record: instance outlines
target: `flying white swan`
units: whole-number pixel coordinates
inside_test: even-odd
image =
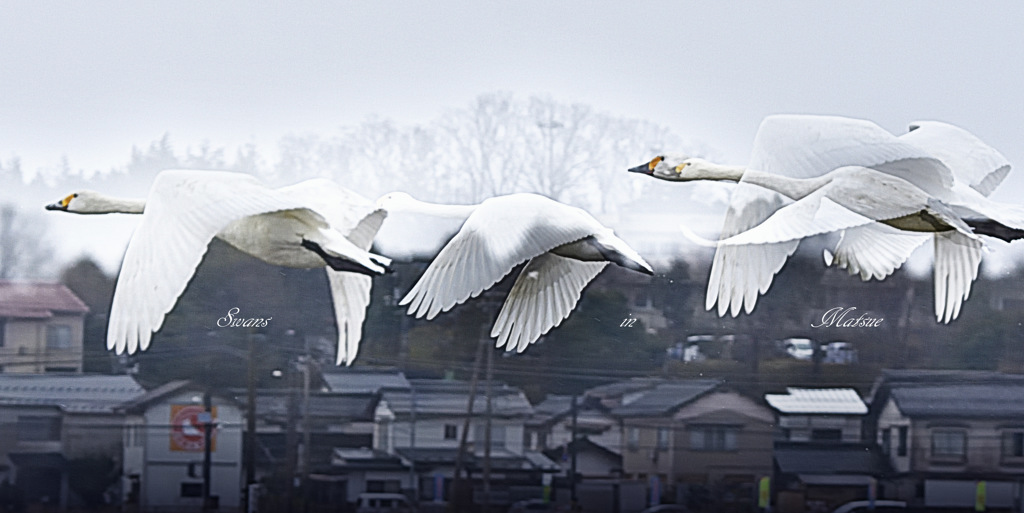
[[[585,211],[536,194],[514,194],[490,198],[477,205],[445,205],[422,202],[405,193],[395,192],[378,199],[377,206],[390,212],[408,211],[415,213],[464,220],[460,230],[441,250],[418,281],[399,304],[410,305],[407,313],[431,319],[491,287],[520,264],[526,263],[509,293],[492,329],[491,336],[497,338],[496,346],[520,352],[567,318],[579,299],[583,289],[610,262],[647,274],[653,274],[651,267],[629,246]]]
[[[153,332],[158,331],[199,265],[211,240],[215,237],[248,254],[274,265],[299,268],[326,267],[328,275],[339,336],[337,364],[350,364],[356,356],[371,285],[370,276],[384,273],[391,260],[367,251],[387,212],[375,208],[371,201],[326,179],[315,179],[279,189],[269,188],[250,175],[217,171],[169,170],[157,174],[146,200],[115,199],[90,190],[74,193],[45,208],[79,214],[142,213],[142,220],[129,241],[115,289],[107,332],[107,347],[120,353],[147,349]]]
[[[932,235],[935,247],[935,311],[938,321],[948,322],[956,317],[978,271],[982,245],[976,233],[1007,237],[1024,228],[1024,209],[996,203],[986,197],[1009,169],[1004,157],[962,129],[937,122],[924,122],[904,137],[895,136],[868,121],[828,116],[781,115],[765,118],[756,135],[750,164],[745,167],[719,165],[683,155],[663,155],[630,170],[670,181],[721,180],[740,182],[729,208],[712,267],[706,299],[708,310],[718,303],[718,315],[751,313],[759,293],[763,294],[802,238],[839,230],[843,235],[833,254],[825,256],[828,263],[844,267],[865,279],[886,277],[899,267],[916,247]]]

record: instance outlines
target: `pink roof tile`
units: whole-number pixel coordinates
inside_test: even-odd
[[[44,283],[0,281],[0,317],[29,318],[47,318],[57,314],[85,314],[90,310],[75,294],[62,284],[54,283]]]

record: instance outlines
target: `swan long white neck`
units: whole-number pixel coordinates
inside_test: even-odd
[[[104,196],[93,198],[89,207],[89,213],[105,214],[109,213],[140,214],[144,213],[145,204],[145,200],[116,198]]]
[[[801,179],[753,170],[740,166],[732,166],[707,163],[702,166],[700,173],[700,179],[750,183],[782,194],[794,200],[798,200],[810,194],[824,185],[832,178],[828,175],[815,178]]]

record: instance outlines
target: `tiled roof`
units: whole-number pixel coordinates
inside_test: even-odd
[[[787,394],[766,394],[765,399],[770,405],[781,413],[792,414],[847,414],[862,415],[867,413],[867,407],[855,390],[847,388],[819,389],[787,388]]]
[[[1024,383],[1005,382],[1007,383],[922,385],[898,387],[892,390],[891,396],[902,413],[909,416],[932,416],[974,418],[1024,418]]]
[[[372,421],[377,400],[377,396],[373,394],[354,394],[312,393],[309,398],[309,409],[311,418],[328,419],[338,422],[355,420]],[[270,392],[259,390],[256,397],[256,410],[258,417],[266,419],[285,419],[288,414],[288,391]],[[235,391],[235,401],[242,405],[246,404],[247,397],[245,391]],[[301,413],[303,401],[300,393],[296,403],[296,410]]]
[[[689,381],[666,382],[646,391],[636,400],[612,410],[612,414],[619,417],[656,416],[667,414],[709,392],[718,387],[722,381],[714,380],[691,380]]]
[[[72,292],[62,284],[52,283],[36,283],[0,281],[0,317],[45,319],[61,313],[68,314],[84,314],[89,311],[88,307]]]
[[[376,393],[385,388],[409,388],[409,382],[402,372],[395,370],[391,371],[374,369],[370,370],[365,370],[358,368],[342,368],[332,372],[324,373],[323,377],[332,392],[347,393]]]
[[[0,374],[0,405],[48,405],[58,407],[65,411],[84,413],[88,412],[105,413],[113,412],[116,407],[125,402],[142,396],[146,391],[130,376],[84,375],[40,375]]]
[[[413,390],[415,390],[415,409],[417,415],[466,415],[470,388],[469,383],[460,381],[419,379],[410,381],[411,389],[385,389],[382,393],[382,400],[386,401],[389,409],[399,415],[409,415],[412,410]],[[532,407],[522,392],[503,383],[492,382],[491,389],[493,415],[502,417],[525,416],[533,413]],[[473,406],[473,413],[479,415],[486,411],[485,383],[479,383]]]

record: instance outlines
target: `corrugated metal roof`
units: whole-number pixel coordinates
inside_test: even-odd
[[[902,413],[909,416],[931,416],[977,418],[1024,418],[1024,384],[1020,383],[1007,382],[984,384],[960,384],[905,386],[892,389],[891,395]]]
[[[664,383],[644,392],[641,396],[628,404],[619,407],[612,410],[613,415],[621,417],[646,416],[656,416],[666,414],[717,388],[722,382],[718,380],[693,380]]]
[[[30,318],[47,318],[59,313],[86,314],[89,310],[85,303],[66,287],[62,284],[0,281],[0,316],[7,317]]]
[[[467,411],[470,386],[467,382],[444,380],[410,380],[411,389],[403,390],[383,390],[382,398],[396,415],[409,415],[412,409],[412,389],[415,389],[415,406],[417,415],[465,415]],[[503,383],[492,382],[491,389],[493,415],[508,417],[529,415],[533,413],[532,407],[522,392]],[[486,410],[485,383],[479,383],[473,406],[473,414],[483,414]]]
[[[146,392],[132,377],[124,375],[113,376],[101,375],[36,375],[0,374],[0,405],[51,405],[70,412],[111,412],[122,403],[141,396]]]
[[[349,368],[323,374],[324,379],[332,392],[347,393],[376,393],[385,388],[408,388],[410,385],[403,372],[397,371],[365,370]]]
[[[841,414],[862,415],[867,413],[867,406],[854,389],[848,388],[814,389],[794,388],[787,388],[787,394],[766,394],[765,399],[770,405],[781,413],[794,414]]]

